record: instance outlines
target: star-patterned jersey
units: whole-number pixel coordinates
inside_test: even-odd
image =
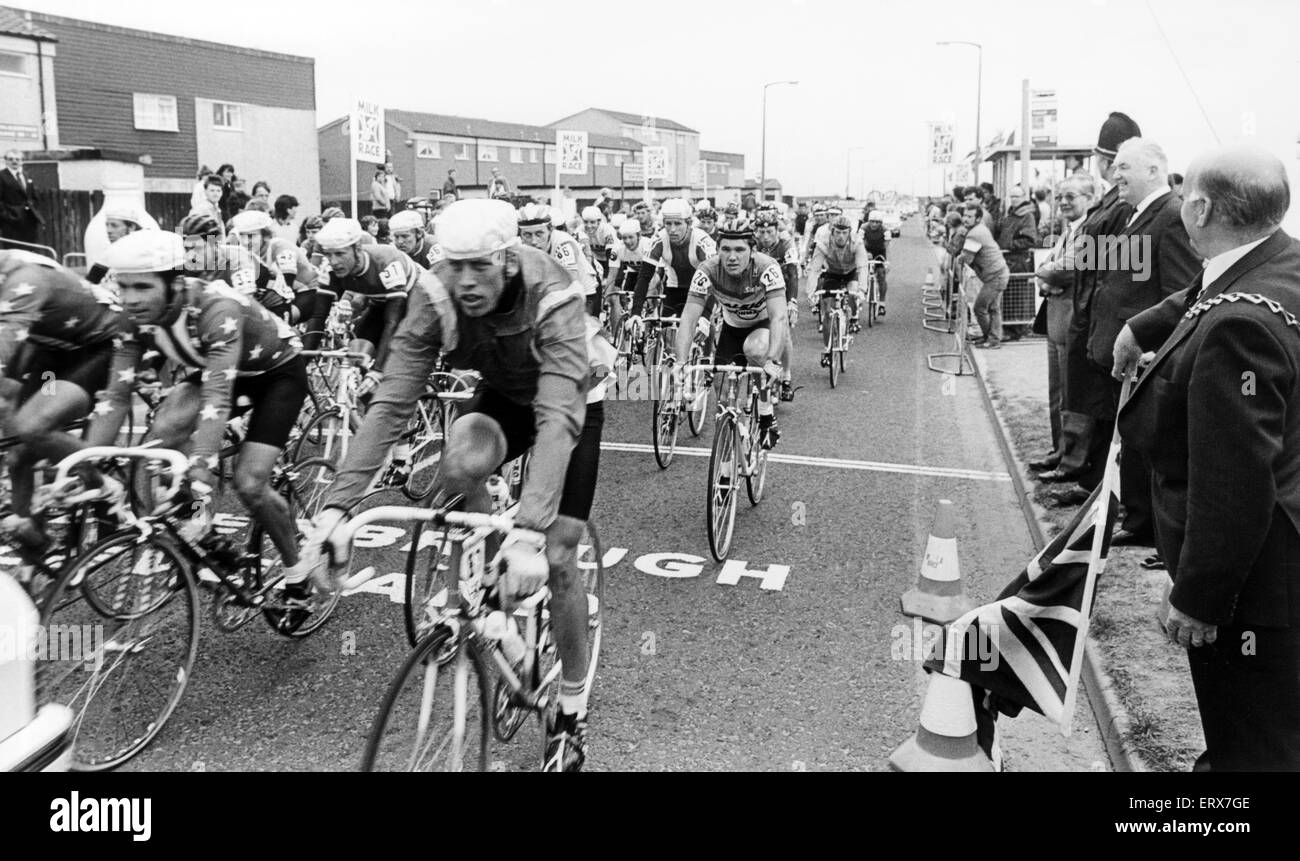
[[[794,300],[798,298],[798,282],[799,256],[792,240],[782,233],[775,245],[767,249],[756,246],[756,250],[776,260],[782,270],[785,279],[787,300]]]
[[[124,318],[122,333],[116,337],[109,386],[95,408],[95,419],[88,437],[92,445],[112,442],[129,412],[135,373],[160,354],[178,366],[201,375],[201,404],[198,428],[194,438],[193,456],[213,465],[221,445],[224,427],[230,414],[232,389],[238,377],[259,375],[291,361],[301,349],[297,336],[281,319],[222,281],[205,282],[187,277],[179,311],[172,322],[153,325],[138,324]]]
[[[746,329],[768,319],[768,299],[772,296],[783,297],[787,287],[780,266],[775,259],[763,253],[755,252],[747,269],[734,278],[725,272],[720,257],[716,255],[709,258],[696,269],[689,287],[689,300],[704,304],[711,295],[715,297],[722,311],[724,323],[733,328]]]
[[[115,296],[106,288],[85,282],[72,273],[44,258],[22,252],[0,252],[0,366],[8,366],[20,345],[25,342],[47,349],[65,352],[109,344],[125,323]]]

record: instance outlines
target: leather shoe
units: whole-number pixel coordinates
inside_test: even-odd
[[[1080,477],[1078,473],[1068,472],[1063,472],[1058,467],[1047,471],[1038,473],[1036,476],[1038,480],[1049,483],[1077,481]]]
[[[1029,469],[1036,472],[1055,470],[1060,462],[1060,457],[1049,454],[1040,459],[1030,461],[1028,464]]]
[[[1131,546],[1154,547],[1154,543],[1153,536],[1148,533],[1136,533],[1126,529],[1121,528],[1114,532],[1111,539],[1111,546]]]
[[[1079,486],[1064,488],[1059,488],[1048,491],[1046,495],[1048,504],[1057,507],[1070,507],[1079,505],[1087,501],[1091,494]]]

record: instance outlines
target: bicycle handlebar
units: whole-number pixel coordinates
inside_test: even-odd
[[[761,375],[765,373],[763,367],[751,366],[742,366],[731,364],[693,364],[683,366],[682,371],[688,374],[703,371],[717,373],[731,373]]]
[[[306,359],[319,359],[323,358],[344,359],[358,363],[367,362],[372,360],[372,356],[367,353],[343,350],[302,350],[299,354]]]

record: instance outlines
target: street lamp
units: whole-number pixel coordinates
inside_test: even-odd
[[[845,199],[851,197],[850,191],[851,169],[851,159],[852,153],[856,150],[866,150],[866,146],[859,145],[849,147],[846,153],[846,174]]]
[[[935,43],[939,46],[963,45],[976,47],[978,51],[977,84],[976,144],[973,160],[973,177],[976,184],[978,183],[979,168],[981,157],[980,120],[982,92],[982,44],[974,42],[953,40],[955,41],[942,41]]]
[[[767,91],[771,86],[782,85],[797,85],[798,81],[775,81],[764,84],[763,91],[761,157],[758,200],[760,203],[766,200],[765,193],[765,169],[766,147],[766,115]]]

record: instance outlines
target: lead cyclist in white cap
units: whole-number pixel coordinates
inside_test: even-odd
[[[332,537],[348,509],[360,500],[407,423],[442,352],[455,367],[478,370],[482,381],[450,431],[442,462],[446,491],[463,495],[468,511],[491,511],[485,479],[503,463],[533,449],[514,529],[501,543],[502,572],[497,591],[505,608],[547,584],[552,594],[550,603],[562,672],[557,725],[548,728],[547,770],[578,771],[585,760],[588,663],[586,587],[577,565],[577,549],[595,494],[604,403],[588,403],[588,394],[605,380],[592,372],[582,289],[559,263],[543,251],[519,243],[515,210],[503,201],[465,200],[452,204],[435,222],[446,260],[434,265],[429,282],[411,294],[407,314],[393,338],[385,374],[303,551],[312,555],[327,546],[337,565],[349,552]]]

